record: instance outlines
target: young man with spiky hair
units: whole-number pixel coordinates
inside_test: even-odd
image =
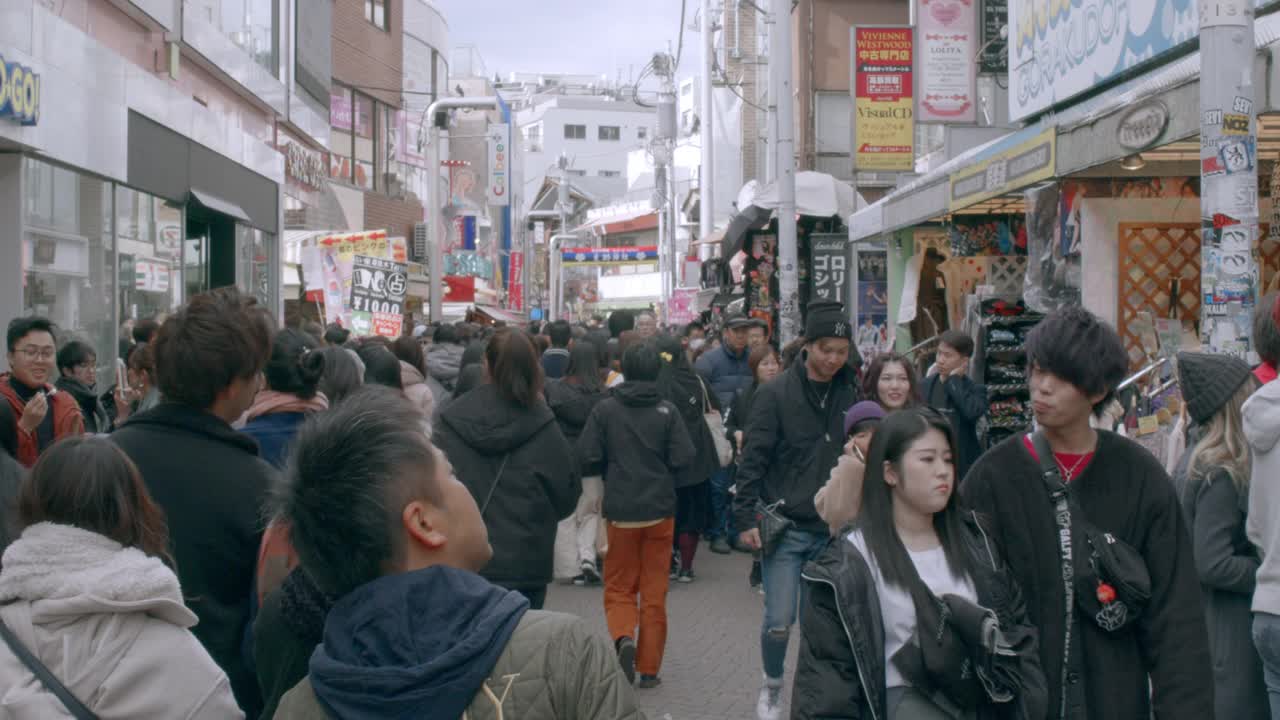
[[[1206,626],[1190,536],[1173,487],[1161,464],[1145,449],[1120,435],[1093,429],[1089,420],[1109,402],[1127,371],[1128,356],[1117,333],[1086,310],[1072,306],[1049,315],[1027,337],[1028,382],[1037,425],[1047,443],[1069,498],[1074,600],[1069,613],[1056,501],[1049,492],[1032,434],[1014,436],[987,452],[973,467],[960,489],[969,507],[990,517],[995,538],[1022,590],[1031,620],[1039,628],[1041,661],[1049,683],[1051,718],[1116,720],[1153,717],[1199,719],[1214,716],[1213,684]],[[1100,613],[1086,612],[1082,606],[1112,604],[1119,589],[1089,574],[1090,552],[1084,520],[1111,543],[1121,541],[1136,550],[1150,578],[1150,599],[1135,620],[1121,627]]]
[[[284,696],[274,717],[278,720],[311,720],[408,717],[526,718],[532,720],[641,720],[634,696],[607,641],[574,615],[529,610],[529,602],[519,593],[494,586],[477,573],[492,556],[485,525],[472,493],[454,477],[450,463],[420,432],[417,411],[392,389],[366,386],[336,408],[308,420],[295,443],[290,467],[278,493],[278,516],[288,524],[302,567],[323,595],[336,599],[326,619],[322,640],[311,657],[307,677]]]

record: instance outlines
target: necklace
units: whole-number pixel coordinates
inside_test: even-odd
[[[1074,464],[1068,469],[1065,464],[1060,460],[1058,455],[1055,452],[1055,461],[1057,462],[1065,481],[1069,481],[1074,479],[1076,473],[1082,465],[1091,455],[1091,453],[1081,455]]]

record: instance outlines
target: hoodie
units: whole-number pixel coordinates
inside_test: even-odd
[[[674,517],[676,510],[676,483],[678,471],[694,462],[695,450],[684,421],[675,407],[661,397],[655,382],[626,382],[614,390],[614,395],[595,406],[578,442],[578,452],[584,463],[583,472],[587,475],[604,475],[603,515],[611,522],[645,522]]]
[[[1261,564],[1257,572],[1252,604],[1252,611],[1280,615],[1280,383],[1271,382],[1259,389],[1243,406],[1244,431],[1252,452],[1252,468],[1246,520],[1246,532],[1248,539],[1262,552]]]
[[[345,596],[334,605],[325,624],[324,639],[310,660],[310,677],[316,696],[333,717],[351,720],[430,716],[444,718],[460,718],[492,670],[530,604],[522,595],[496,587],[471,572],[437,566],[414,572],[387,576],[370,582]]]
[[[433,442],[448,458],[458,479],[470,490],[482,512],[494,553],[493,558],[480,574],[492,581],[507,588],[539,588],[552,581],[554,540],[558,522],[573,512],[581,490],[580,478],[573,462],[566,462],[572,452],[546,403],[539,399],[532,408],[522,408],[507,402],[493,385],[487,383],[455,399],[441,415],[433,430]]]
[[[449,343],[431,345],[427,352],[427,363],[430,376],[438,382],[442,392],[453,392],[460,370],[462,358],[465,348],[461,345]],[[438,394],[435,399],[438,403],[444,397]]]
[[[420,412],[429,425],[434,415],[436,403],[434,392],[428,384],[423,374],[415,366],[400,360],[401,378],[403,390],[406,396]]]
[[[98,534],[72,526],[40,523],[30,527],[5,551],[0,586],[0,615],[17,637],[91,711],[101,717],[242,719],[226,676],[188,630],[197,619],[184,605],[177,577],[159,560]],[[42,685],[4,643],[0,641],[0,717],[25,720],[72,717],[59,700]]]
[[[578,383],[559,380],[547,383],[546,389],[547,402],[554,414],[564,437],[571,446],[575,446],[595,406],[606,397],[607,390],[601,385],[595,388],[588,388]],[[581,466],[581,457],[578,461]]]

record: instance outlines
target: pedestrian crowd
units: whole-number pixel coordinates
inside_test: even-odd
[[[485,718],[640,719],[637,694],[662,685],[670,585],[697,582],[697,550],[753,555],[748,587],[762,595],[758,718],[930,720],[1280,718],[1280,388],[1273,382],[1280,353],[1280,299],[1268,298],[1253,327],[1260,366],[1222,355],[1179,353],[1175,366],[1190,427],[1186,452],[1172,477],[1140,444],[1096,426],[1128,371],[1128,356],[1115,330],[1079,307],[1052,312],[1024,340],[1035,428],[984,450],[979,433],[988,404],[986,387],[971,379],[974,341],[962,331],[944,332],[927,373],[906,355],[857,356],[849,315],[840,303],[809,303],[800,340],[779,348],[765,319],[732,312],[679,327],[662,327],[653,311],[619,311],[585,324],[418,326],[401,338],[354,337],[339,325],[278,327],[270,312],[231,288],[198,295],[170,316],[125,324],[121,346],[105,353],[34,315],[9,323],[0,408],[0,718]],[[599,591],[609,636],[600,636],[581,618],[542,609],[555,582]],[[785,667],[794,627],[799,648],[788,708],[783,707]]]

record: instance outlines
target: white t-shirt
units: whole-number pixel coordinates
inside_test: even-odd
[[[865,540],[860,530],[854,530],[847,537],[867,561],[875,583],[880,605],[885,636],[884,646],[886,675],[886,688],[909,686],[892,661],[892,657],[913,637],[916,627],[916,615],[913,601],[907,590],[886,583],[873,556],[868,550]],[[939,548],[918,552],[908,552],[923,582],[938,597],[948,594],[957,595],[977,603],[977,591],[969,578],[956,579],[948,567],[943,549]]]

